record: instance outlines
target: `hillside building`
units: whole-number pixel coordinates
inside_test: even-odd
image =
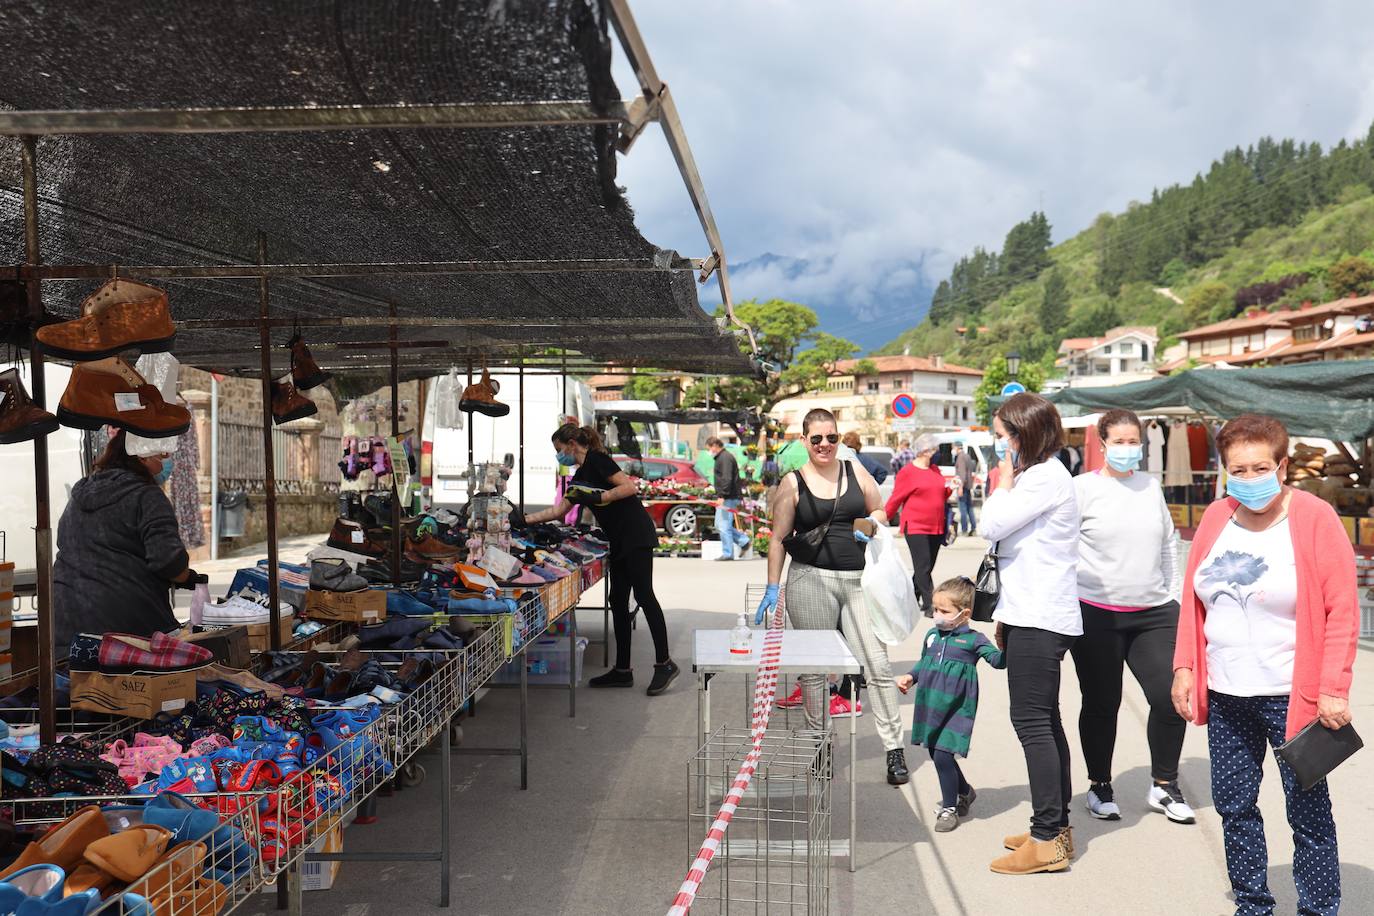
[[[1059,380],[1063,387],[1091,387],[1116,385],[1145,380],[1156,377],[1154,365],[1159,338],[1155,327],[1148,326],[1127,326],[1110,329],[1102,337],[1068,338],[1060,343],[1056,365],[1064,374]]]
[[[1191,330],[1178,335],[1186,350],[1161,366],[1159,371],[1168,372],[1183,366],[1223,363],[1233,366],[1252,366],[1258,364],[1281,364],[1369,357],[1374,354],[1374,295],[1342,299],[1320,305],[1308,305],[1301,308],[1268,312],[1253,309],[1242,316]]]

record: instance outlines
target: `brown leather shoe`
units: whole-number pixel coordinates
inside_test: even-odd
[[[98,806],[91,805],[81,808],[65,820],[54,826],[38,839],[31,842],[14,862],[0,872],[1,880],[24,868],[38,864],[50,864],[58,866],[68,873],[72,872],[82,860],[84,852],[89,844],[110,835],[109,827]]]
[[[416,553],[427,559],[440,558],[450,558],[458,556],[461,552],[460,548],[443,542],[430,534],[425,534],[421,539],[410,539],[407,546]]]
[[[12,368],[0,373],[0,443],[7,444],[32,440],[49,435],[58,428],[59,423],[56,417],[32,403],[16,368]]]
[[[504,417],[510,412],[510,406],[495,401],[495,396],[499,391],[499,383],[491,380],[488,370],[484,366],[480,381],[466,387],[460,400],[460,409],[467,412],[479,412],[492,417]]]
[[[288,343],[291,354],[292,381],[297,389],[303,391],[319,386],[330,378],[330,373],[322,370],[314,360],[309,349],[303,341],[300,335],[296,333]]]
[[[379,529],[368,529],[356,522],[340,517],[335,522],[327,540],[327,546],[357,554],[373,557],[385,557],[389,552],[389,540]]]
[[[993,861],[989,869],[998,874],[1019,875],[1061,871],[1069,867],[1070,861],[1062,834],[1051,840],[1043,841],[1031,838],[1011,852]]]
[[[284,423],[314,415],[318,412],[317,406],[311,401],[300,394],[291,381],[271,383],[272,397],[272,411],[274,423],[279,425]]]
[[[148,438],[179,436],[190,428],[191,416],[186,408],[165,402],[157,388],[147,383],[135,369],[117,356],[92,362],[79,362],[74,365],[67,387],[58,403],[57,418],[63,425],[80,429],[94,430],[108,424]]]
[[[136,349],[144,353],[164,352],[171,349],[175,339],[175,328],[169,313],[165,291],[130,280],[108,281],[82,304],[82,317],[39,328],[35,334],[36,343],[44,352],[59,358],[80,362],[104,359],[126,350]]]
[[[1059,838],[1062,842],[1067,856],[1071,860],[1075,857],[1075,852],[1072,831],[1072,827],[1065,827],[1060,830]],[[1030,840],[1031,836],[1029,832],[1004,837],[1004,848],[1011,850],[1018,849]]]

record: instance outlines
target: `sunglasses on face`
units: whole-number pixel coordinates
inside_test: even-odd
[[[814,446],[819,446],[823,440],[833,445],[838,443],[840,439],[839,434],[829,434],[824,436],[817,434],[809,437],[810,444]]]

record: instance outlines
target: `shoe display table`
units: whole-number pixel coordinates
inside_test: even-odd
[[[715,674],[738,673],[746,675],[744,698],[745,724],[750,723],[753,708],[752,679],[746,677],[757,669],[765,630],[754,629],[753,650],[749,655],[731,654],[729,629],[697,629],[693,635],[693,671],[697,678],[699,747],[705,744],[710,733],[710,681]],[[783,634],[781,657],[778,665],[779,689],[794,675],[807,674],[862,675],[863,667],[838,630],[787,630]],[[855,870],[854,858],[856,839],[856,716],[849,716],[849,804],[848,865],[851,872]],[[828,710],[823,727],[830,728]],[[707,793],[701,790],[699,797],[704,799]]]

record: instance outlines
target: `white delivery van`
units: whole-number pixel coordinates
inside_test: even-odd
[[[954,478],[954,466],[953,443],[958,442],[963,444],[966,451],[975,461],[973,497],[977,501],[981,501],[984,497],[985,486],[990,469],[996,464],[993,449],[993,434],[986,430],[957,430],[933,434],[940,445],[933,462],[938,466],[944,476],[949,479]]]
[[[0,529],[5,532],[5,559],[15,563],[15,583],[20,591],[30,591],[36,582],[35,544],[36,502],[33,456],[34,443],[26,442],[0,445]],[[85,474],[86,432],[66,427],[61,427],[47,438],[49,469],[49,496],[53,547],[55,552],[57,525],[73,487]],[[68,382],[71,370],[68,366],[45,363],[46,400],[49,411],[53,411]],[[31,367],[28,362],[0,364],[0,372],[16,366],[26,389],[32,393]]]
[[[472,458],[475,463],[509,463],[513,468],[506,493],[514,502],[519,500],[521,479],[519,440],[522,418],[525,438],[525,506],[530,512],[553,505],[558,464],[549,438],[566,416],[577,417],[580,424],[592,424],[594,415],[591,391],[582,381],[553,374],[526,374],[524,382],[524,418],[520,417],[519,375],[512,373],[490,375],[501,386],[496,400],[510,406],[510,414],[497,418],[459,411],[456,407],[466,383],[466,372],[432,378],[426,382],[426,404],[422,435],[421,479],[433,506],[455,509],[466,504],[468,493],[469,431],[472,437]]]

